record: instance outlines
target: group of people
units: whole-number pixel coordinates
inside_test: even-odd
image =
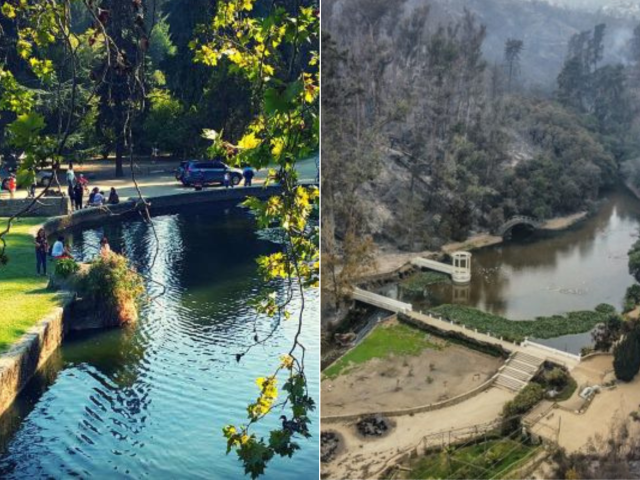
[[[73,169],[73,164],[70,164],[66,174],[66,178],[68,187],[68,193],[69,197],[72,201],[72,205],[75,210],[79,210],[83,208],[84,193],[88,190],[88,181],[82,174],[76,175]],[[86,206],[100,206],[105,204],[114,205],[119,203],[119,196],[115,188],[112,187],[108,197],[98,187],[94,187],[90,192]]]
[[[36,269],[38,275],[47,275],[47,261],[49,255],[53,260],[74,259],[69,248],[65,243],[64,236],[59,235],[50,249],[44,228],[40,228],[37,233],[35,239]],[[112,251],[107,238],[103,236],[100,242],[100,255],[104,256]]]

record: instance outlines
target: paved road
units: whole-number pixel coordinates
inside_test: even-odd
[[[194,188],[183,187],[175,178],[173,172],[175,165],[164,162],[152,163],[148,162],[141,165],[136,174],[136,178],[143,196],[148,198],[183,193],[195,192]],[[129,169],[125,168],[125,178],[119,179],[110,178],[113,173],[113,163],[102,162],[98,168],[94,165],[98,162],[91,162],[76,168],[76,173],[84,173],[90,181],[90,187],[96,186],[107,193],[111,187],[116,188],[122,200],[132,197],[137,197],[137,192],[129,173]],[[313,181],[317,178],[316,159],[310,158],[298,162],[297,168],[301,181]],[[256,173],[254,184],[263,184],[267,173],[266,169]],[[18,190],[15,195],[16,198],[24,198],[28,195],[26,190]],[[1,198],[8,198],[8,192],[1,192]],[[60,178],[61,184],[64,184],[64,178]],[[222,188],[216,186],[206,188]]]

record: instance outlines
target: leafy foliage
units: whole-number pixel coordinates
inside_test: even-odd
[[[114,252],[109,252],[108,254],[102,255],[90,266],[86,274],[80,278],[78,288],[82,295],[88,296],[95,305],[103,306],[127,317],[132,313],[127,310],[132,306],[139,303],[145,292],[144,282],[141,275],[132,268],[125,257]]]
[[[514,399],[506,403],[503,408],[502,415],[504,421],[502,427],[502,434],[508,434],[519,428],[520,422],[520,416],[526,413],[534,407],[539,402],[544,398],[544,391],[541,385],[532,381],[524,387],[516,396]]]
[[[556,315],[549,317],[538,317],[533,320],[516,321],[461,305],[442,305],[432,309],[432,312],[470,328],[515,342],[521,342],[527,337],[532,337],[542,339],[559,337],[559,336],[586,332],[594,328],[597,324],[607,322],[609,314],[596,311],[585,311],[571,312],[564,315]]]
[[[616,377],[621,380],[627,382],[632,381],[640,369],[640,327],[636,326],[614,347],[614,360],[613,364]]]
[[[261,475],[274,455],[291,456],[299,447],[293,439],[296,434],[309,438],[309,412],[315,408],[315,401],[309,396],[304,368],[304,347],[300,342],[305,288],[319,286],[319,231],[310,224],[310,217],[319,200],[318,187],[299,185],[294,163],[317,149],[319,134],[318,111],[319,78],[318,63],[318,11],[304,2],[300,5],[293,5],[286,1],[274,1],[266,11],[257,8],[256,0],[232,0],[218,3],[216,12],[210,23],[201,29],[201,35],[190,43],[197,63],[216,68],[228,68],[230,72],[241,76],[252,85],[255,116],[235,146],[220,132],[210,132],[213,143],[209,153],[226,156],[228,163],[238,166],[248,164],[258,170],[270,166],[267,184],[279,183],[283,192],[264,201],[251,197],[243,204],[254,212],[259,229],[276,228],[283,230],[286,240],[281,251],[258,259],[259,270],[265,280],[282,282],[288,287],[284,300],[274,291],[267,294],[256,304],[257,313],[286,319],[291,317],[290,305],[294,288],[298,288],[303,304],[297,312],[298,330],[292,345],[274,374],[257,380],[261,395],[248,408],[248,424],[239,427],[227,426],[223,431],[230,451],[235,450],[247,473],[254,478]],[[290,408],[290,418],[282,416],[282,428],[272,431],[268,439],[258,437],[250,431],[251,425],[267,415],[277,406]],[[287,398],[277,405],[277,373],[281,371],[287,372],[287,380],[283,386]],[[236,355],[239,361],[246,352]]]
[[[65,259],[61,259],[56,261],[55,270],[55,275],[60,277],[66,279],[78,272],[80,268],[79,264],[74,260],[70,258]]]

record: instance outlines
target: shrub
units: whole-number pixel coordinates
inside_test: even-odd
[[[63,279],[67,279],[72,275],[78,272],[80,268],[79,264],[74,260],[70,258],[65,259],[61,259],[56,262],[55,269],[55,275]]]
[[[613,364],[616,377],[620,380],[628,382],[633,379],[640,369],[640,331],[638,327],[633,328],[614,349],[614,362]]]
[[[556,388],[561,389],[565,387],[568,382],[569,376],[566,371],[558,367],[556,367],[551,370],[546,371],[544,374],[544,378],[547,384]]]
[[[504,405],[502,414],[503,418],[503,423],[502,428],[503,434],[508,434],[519,428],[520,422],[520,416],[527,412],[543,399],[544,395],[544,391],[542,386],[536,383],[529,383],[517,394],[515,398]]]
[[[627,289],[625,296],[625,312],[628,312],[634,309],[640,302],[640,284],[634,284]]]
[[[112,252],[102,256],[91,265],[87,273],[82,279],[79,286],[80,293],[88,298],[99,308],[104,308],[108,314],[112,314],[124,321],[134,320],[137,315],[135,308],[145,291],[143,280],[140,274],[130,267],[127,260],[124,256]]]

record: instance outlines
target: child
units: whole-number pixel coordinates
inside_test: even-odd
[[[229,188],[231,185],[231,176],[229,172],[227,170],[224,175],[224,184],[225,188]]]

